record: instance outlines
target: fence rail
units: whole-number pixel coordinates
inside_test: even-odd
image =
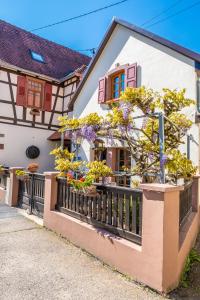
[[[58,178],[58,192],[56,209],[62,212],[88,223],[98,228],[103,228],[110,232],[139,244],[141,244],[142,236],[142,191],[134,189],[128,188],[105,185],[96,184],[98,195],[96,196],[89,196],[74,191],[67,183],[65,179]]]
[[[180,227],[184,225],[184,224],[187,219],[187,218],[192,211],[193,209],[192,204],[193,206],[192,199],[192,184],[193,184],[192,182],[185,186],[184,190],[180,192],[179,210],[179,225]]]

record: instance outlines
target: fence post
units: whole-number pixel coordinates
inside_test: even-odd
[[[179,193],[183,188],[179,186],[174,186],[166,184],[140,184],[143,191],[143,204],[142,227],[142,246],[144,253],[147,259],[148,271],[149,281],[154,283],[155,288],[162,291],[167,291],[177,286],[179,278],[178,277],[178,262],[179,240]]]
[[[18,202],[19,183],[19,181],[16,176],[15,172],[17,171],[15,170],[22,170],[25,168],[19,167],[12,167],[9,169],[10,175],[10,184],[8,192],[8,203],[6,203],[10,206],[17,206]]]
[[[164,155],[164,142],[165,138],[164,133],[164,117],[163,113],[159,113],[159,118],[158,116],[159,124],[159,144],[160,160],[160,171],[161,183],[165,183],[165,172]]]
[[[55,210],[55,206],[57,202],[57,183],[56,176],[60,173],[58,172],[44,172],[45,178],[45,182],[44,201],[44,225],[48,227],[49,213],[51,210]]]

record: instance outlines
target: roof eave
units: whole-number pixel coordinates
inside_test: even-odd
[[[68,108],[68,112],[72,111],[73,109],[73,105],[77,98],[84,84],[89,76],[89,75],[94,67],[105,46],[106,44],[117,24],[117,23],[114,17],[102,40],[97,50],[95,55],[93,57],[88,66],[84,76],[82,80],[79,84],[69,104]]]
[[[125,27],[148,38],[173,50],[195,61],[200,62],[200,54],[193,51],[189,49],[175,43],[149,31],[145,29],[138,27],[123,20],[116,18],[115,17],[115,22],[120,25]]]
[[[55,82],[57,84],[59,84],[70,78],[75,76],[75,71],[71,73],[65,77],[61,79],[54,78],[46,75],[30,71],[8,63],[2,60],[0,60],[0,67],[4,67],[3,68],[12,70],[16,72],[23,73],[30,76],[37,77],[46,81]]]

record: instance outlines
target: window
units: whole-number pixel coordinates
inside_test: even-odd
[[[17,86],[16,105],[26,107],[30,107],[36,110],[35,111],[35,112],[39,110],[48,111],[50,112],[52,109],[52,84],[38,79],[21,75],[18,75],[17,84]]]
[[[129,170],[130,172],[131,166],[131,158],[130,151],[126,149],[118,148],[120,149],[115,149],[117,150],[116,157],[116,171],[120,173],[122,172],[122,174],[125,170]],[[126,186],[130,187],[130,176],[125,175],[123,176],[116,177],[117,181],[117,184],[121,186]]]
[[[125,171],[124,170],[124,168],[126,168],[130,170],[131,168],[131,158],[130,151],[125,149],[117,149],[117,159],[116,163],[117,163],[116,167],[116,171],[121,172]]]
[[[30,51],[32,58],[33,59],[39,62],[43,62],[44,64],[44,59],[42,55],[35,52],[31,50]]]
[[[116,100],[120,97],[121,92],[125,90],[127,86],[128,87],[137,87],[137,64],[135,63],[133,64],[128,64],[120,66],[118,66],[114,69],[110,71],[106,74],[103,77],[99,78],[98,91],[98,103],[100,104],[113,102],[111,101]]]
[[[43,91],[44,89],[43,84],[42,82],[30,79],[28,79],[27,92],[27,106],[33,108],[39,109],[42,107],[43,99]]]
[[[120,94],[123,90],[124,92],[125,82],[125,76],[124,72],[119,72],[121,73],[115,74],[115,75],[111,77],[112,93],[111,97],[112,99],[116,99],[120,97]]]
[[[106,162],[107,156],[107,150],[104,144],[104,141],[100,139],[96,139],[94,143],[94,160],[96,160],[100,161],[105,160]]]

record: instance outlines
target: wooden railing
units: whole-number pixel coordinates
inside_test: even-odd
[[[192,211],[193,210],[192,205],[192,182],[185,186],[184,190],[180,192],[179,210],[179,223],[180,227],[184,224],[187,219],[187,218]]]
[[[74,191],[67,183],[65,179],[58,178],[58,192],[56,209],[62,212],[88,223],[98,228],[103,228],[110,232],[139,244],[141,244],[142,236],[142,191],[134,189],[107,185],[96,184],[98,195],[94,196],[90,196]]]

